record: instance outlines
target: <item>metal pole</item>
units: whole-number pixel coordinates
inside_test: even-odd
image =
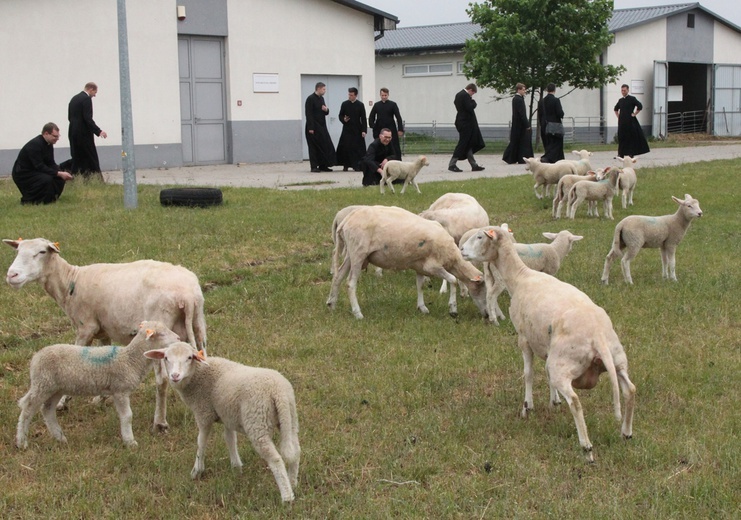
[[[119,48],[120,95],[121,111],[122,135],[122,160],[124,195],[124,208],[133,209],[137,208],[137,193],[135,163],[131,98],[130,75],[129,65],[126,10],[125,0],[117,0]]]

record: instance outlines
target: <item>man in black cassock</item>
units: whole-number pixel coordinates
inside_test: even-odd
[[[373,129],[373,137],[378,139],[381,129],[388,128],[392,133],[392,141],[397,159],[401,160],[402,155],[400,142],[399,138],[404,135],[404,130],[403,121],[397,104],[389,99],[389,90],[385,87],[380,89],[380,94],[381,100],[375,103],[371,110],[369,118],[369,124]]]
[[[365,137],[368,126],[365,109],[362,102],[357,99],[358,89],[352,86],[348,91],[348,100],[343,102],[339,114],[339,119],[344,126],[337,147],[337,163],[343,165],[343,172],[351,168],[355,171],[361,170],[360,161],[364,158],[366,151]]]
[[[101,170],[98,156],[94,141],[94,136],[99,136],[107,139],[107,133],[99,128],[93,119],[93,113],[92,98],[96,96],[98,89],[96,83],[90,82],[85,85],[83,91],[73,96],[68,105],[68,116],[69,124],[68,135],[70,143],[70,151],[72,158],[71,172],[75,174],[81,174],[85,176],[92,174],[99,174]]]
[[[524,157],[533,157],[533,152],[530,131],[531,130],[525,104],[524,97],[526,90],[526,86],[521,83],[517,83],[516,88],[516,93],[513,97],[512,106],[512,118],[510,136],[510,141],[503,155],[503,160],[508,164],[525,164]]]
[[[385,164],[390,160],[399,160],[392,143],[392,133],[390,129],[385,128],[380,130],[379,137],[372,142],[369,146],[362,162],[363,174],[362,182],[363,186],[379,185],[382,178],[381,172]]]
[[[318,82],[315,86],[315,91],[307,97],[305,104],[305,112],[306,118],[305,133],[308,147],[311,172],[332,171],[330,167],[336,164],[336,152],[326,125],[326,116],[330,113],[323,96],[326,92],[326,85],[322,82]]]
[[[454,102],[457,112],[455,123],[456,128],[459,134],[459,139],[450,161],[448,169],[454,172],[462,172],[456,165],[458,160],[467,159],[473,171],[481,171],[485,168],[477,164],[473,154],[486,147],[477,121],[475,110],[477,104],[473,97],[477,90],[477,86],[471,83],[462,90],[456,94]]]
[[[623,157],[627,156],[632,157],[650,152],[649,146],[646,140],[641,126],[636,116],[643,108],[641,103],[635,97],[628,94],[629,88],[627,84],[623,84],[621,87],[622,98],[617,102],[614,108],[615,115],[618,119],[618,156]]]
[[[546,163],[554,163],[565,158],[563,148],[563,134],[559,135],[555,134],[547,134],[547,122],[561,123],[564,114],[560,100],[555,95],[556,88],[554,83],[549,83],[546,89],[547,94],[542,101],[542,120],[544,127],[541,135],[545,134],[544,147],[544,154],[541,158],[541,162]]]
[[[60,137],[58,125],[48,122],[42,129],[42,133],[26,143],[20,151],[12,170],[12,178],[22,195],[21,204],[47,204],[55,202],[61,194],[67,181],[73,178],[71,174],[64,171],[55,163],[53,147]]]

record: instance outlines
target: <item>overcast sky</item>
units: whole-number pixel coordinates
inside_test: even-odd
[[[377,8],[393,15],[400,19],[399,27],[406,27],[471,21],[466,12],[470,0],[361,0],[361,2]],[[698,0],[702,6],[736,25],[741,27],[741,0]],[[614,0],[615,9],[694,3],[689,1],[685,2],[668,0]]]

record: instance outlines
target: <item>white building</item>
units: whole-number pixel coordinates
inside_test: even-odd
[[[375,93],[374,34],[395,28],[398,18],[354,0],[126,0],[134,139],[137,167],[149,167],[248,162],[294,161],[305,158],[304,101],[319,80],[328,85],[326,100],[335,117],[351,86],[356,86],[366,104]],[[57,163],[69,158],[67,135],[67,104],[89,80],[97,82],[100,91],[93,101],[95,122],[108,133],[108,140],[95,138],[103,170],[120,169],[121,135],[117,1],[49,0],[1,0],[0,5],[0,63],[4,64],[0,81],[0,111],[4,119],[0,129],[0,175],[9,175],[20,148],[51,120],[60,126],[62,137],[55,147]],[[332,117],[329,124],[335,143],[338,139],[341,125]]]

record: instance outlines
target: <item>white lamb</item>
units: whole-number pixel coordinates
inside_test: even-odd
[[[555,163],[541,163],[539,158],[523,158],[526,162],[526,170],[531,171],[535,181],[534,190],[535,194],[538,199],[542,199],[544,195],[549,196],[551,186],[556,186],[560,178],[569,174],[577,174],[576,166],[573,161],[567,161]],[[543,193],[539,193],[538,188],[544,185]]]
[[[630,262],[642,248],[660,248],[661,252],[663,278],[677,281],[675,273],[675,255],[676,249],[689,228],[693,219],[703,215],[698,200],[693,198],[689,194],[685,194],[684,200],[671,196],[679,206],[675,214],[660,216],[643,216],[635,215],[629,216],[620,221],[615,229],[612,246],[606,258],[601,279],[604,284],[608,284],[609,273],[613,260],[622,257],[621,266],[625,281],[629,284],[633,283],[630,270]]]
[[[140,384],[156,363],[142,357],[145,351],[155,347],[163,348],[181,339],[161,322],[145,321],[140,324],[138,332],[126,347],[113,346],[91,347],[60,344],[44,347],[33,355],[30,365],[30,389],[18,402],[21,411],[17,427],[16,446],[21,449],[28,448],[27,434],[32,417],[41,409],[47,428],[53,437],[63,443],[68,442],[57,420],[55,406],[62,395],[94,396],[99,395],[112,395],[114,404],[120,419],[120,431],[125,444],[132,447],[137,445],[132,432],[132,415],[129,396]]]
[[[137,332],[139,323],[145,320],[160,321],[192,345],[206,350],[206,325],[204,313],[204,300],[197,276],[186,268],[168,263],[149,260],[142,260],[129,263],[77,266],[69,264],[61,257],[58,245],[42,238],[27,240],[2,240],[17,251],[15,259],[7,271],[6,281],[12,287],[18,289],[31,282],[38,281],[63,310],[71,321],[76,333],[75,344],[90,345],[96,338],[104,344],[117,343],[125,346]],[[166,384],[157,366],[155,372],[158,385],[155,418],[156,428],[165,431],[168,427],[166,420]]]
[[[143,354],[149,358],[163,360],[170,383],[193,413],[198,426],[197,453],[190,477],[197,479],[205,469],[205,450],[212,425],[216,422],[224,423],[224,437],[229,453],[231,466],[241,471],[242,464],[237,447],[236,434],[240,432],[246,434],[255,450],[267,463],[277,483],[283,502],[292,501],[297,484],[301,450],[298,437],[299,427],[294,392],[290,382],[276,370],[246,366],[223,358],[203,356],[187,343],[179,342],[162,349],[151,350]],[[276,449],[273,438],[276,428],[280,434],[280,449]]]
[[[587,175],[588,172],[592,170],[592,167],[589,159],[593,154],[586,150],[583,149],[578,151],[576,150],[572,150],[572,154],[579,156],[578,160],[563,159],[554,163],[557,164],[564,162],[571,162],[576,166],[576,175]]]
[[[622,208],[626,210],[628,205],[633,205],[633,193],[637,183],[637,177],[635,169],[631,166],[638,161],[630,156],[620,157],[617,156],[613,158],[620,161],[624,166],[620,169],[620,174],[618,180],[618,186],[619,190],[622,190]]]
[[[631,438],[636,388],[629,379],[627,357],[606,312],[578,289],[549,275],[529,269],[518,255],[509,233],[497,227],[488,227],[480,230],[462,246],[462,253],[466,259],[494,263],[511,295],[510,315],[518,336],[518,344],[522,351],[524,363],[525,397],[521,415],[525,418],[533,408],[532,382],[533,378],[532,362],[534,354],[545,360],[552,404],[560,404],[559,392],[569,405],[575,421],[580,444],[589,461],[593,461],[592,444],[588,436],[582,406],[574,389],[590,389],[597,385],[601,372],[607,372],[612,386],[614,416],[621,421],[620,389],[625,397],[625,415],[622,420],[621,432],[624,438]]]
[[[433,202],[429,208],[419,214],[422,218],[439,222],[452,237],[458,246],[462,236],[471,229],[477,229],[489,225],[489,217],[487,212],[473,196],[463,193],[446,193]],[[440,290],[441,294],[447,292],[447,281],[443,280]],[[466,286],[461,286],[462,290]]]
[[[553,218],[560,219],[563,206],[567,203],[568,194],[573,186],[578,182],[585,181],[594,182],[601,181],[610,170],[612,168],[608,167],[606,168],[588,172],[584,175],[565,175],[558,182],[553,200],[552,213]],[[589,214],[596,213],[596,202],[589,200]]]
[[[429,166],[426,156],[420,155],[414,162],[405,162],[394,160],[387,161],[382,170],[382,178],[380,184],[380,190],[381,194],[385,194],[384,187],[384,183],[388,186],[394,194],[395,190],[392,183],[395,179],[400,179],[405,181],[400,194],[404,194],[407,185],[411,183],[421,195],[421,192],[415,178],[423,166]]]
[[[343,220],[338,227],[334,255],[339,258],[340,251],[347,251],[341,266],[335,272],[327,304],[331,309],[335,307],[341,282],[349,275],[348,286],[349,297],[354,316],[359,319],[363,318],[357,299],[357,283],[362,271],[368,263],[387,269],[414,269],[417,274],[417,308],[425,314],[429,312],[424,303],[422,288],[425,276],[443,278],[453,285],[458,280],[467,285],[471,296],[482,314],[486,314],[485,288],[482,273],[471,264],[463,259],[453,239],[439,223],[428,220],[398,207],[371,206],[356,209]],[[450,290],[449,311],[452,316],[457,316],[456,290]]]
[[[607,179],[597,182],[579,182],[574,185],[569,192],[567,210],[571,219],[575,219],[576,210],[583,201],[603,201],[604,213],[606,218],[613,220],[612,209],[612,201],[614,196],[617,191],[617,181],[619,173],[618,169],[614,169],[609,172]],[[598,216],[597,211],[595,206],[595,216]]]

